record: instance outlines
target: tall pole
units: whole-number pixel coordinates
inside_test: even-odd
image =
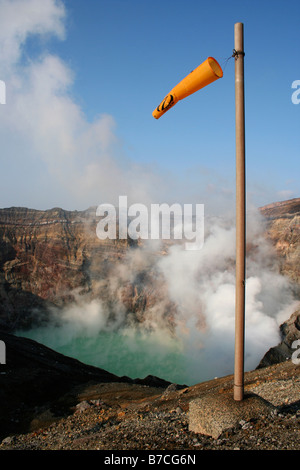
[[[243,23],[236,23],[234,27],[235,51],[234,49],[235,65],[235,73],[236,127],[236,295],[235,318],[235,354],[234,377],[234,400],[241,401],[244,396],[244,354],[245,308],[245,249],[246,233],[245,210],[246,203],[245,198],[245,122],[244,99],[244,42]]]

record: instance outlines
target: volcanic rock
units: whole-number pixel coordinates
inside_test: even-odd
[[[291,280],[296,296],[300,297],[300,198],[293,199],[270,204],[259,209],[265,218],[267,226],[266,236],[272,243],[276,251],[280,265],[280,272]],[[264,367],[276,363],[283,362],[291,358],[294,351],[292,345],[295,340],[300,339],[300,309],[297,309],[280,327],[281,342],[268,350],[257,367]]]
[[[269,204],[261,208],[260,209],[261,214],[265,217],[267,225],[266,237],[271,241],[276,250],[280,264],[281,273],[289,277],[289,278],[300,286],[300,198]]]
[[[96,216],[96,208],[91,208],[85,211],[66,211],[59,208],[43,211],[16,207],[0,210],[0,327],[9,332],[27,328],[47,322],[53,313],[68,305],[82,300],[86,302],[100,298],[111,316],[118,314],[120,310],[134,314],[137,321],[142,321],[144,311],[165,297],[163,282],[156,273],[152,273],[150,265],[135,266],[135,273],[129,272],[130,264],[126,258],[130,248],[138,247],[138,242],[132,239],[100,240],[96,233],[96,227],[99,220]],[[165,309],[167,315],[175,308],[169,301]]]
[[[268,350],[260,362],[258,368],[269,366],[269,365],[286,361],[291,359],[295,350],[293,343],[298,340],[300,340],[300,309],[299,309],[291,315],[291,317],[280,326],[280,332],[282,337],[282,341],[278,345],[273,347]]]

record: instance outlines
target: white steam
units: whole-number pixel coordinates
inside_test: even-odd
[[[188,367],[197,367],[201,377],[204,369],[207,373],[219,376],[232,373],[233,367],[235,323],[235,229],[233,225],[226,225],[219,220],[210,226],[203,249],[192,254],[176,246],[171,248],[169,256],[162,259],[159,265],[167,279],[171,298],[177,303],[180,323],[185,325],[185,333],[178,334],[186,338],[186,345],[199,350],[193,357],[194,361],[187,361]],[[247,239],[248,250],[247,257],[246,296],[245,365],[247,370],[255,368],[267,350],[280,342],[279,325],[295,310],[297,302],[294,298],[289,281],[279,273],[275,253],[264,237],[262,218],[253,211],[248,217],[249,232]],[[192,372],[194,378],[196,373]]]
[[[45,342],[67,354],[83,359],[121,375],[144,376],[150,374],[159,375],[168,380],[189,384],[233,373],[235,324],[235,229],[233,223],[220,218],[206,221],[206,236],[203,248],[198,251],[185,251],[184,244],[171,246],[165,255],[149,242],[142,247],[129,250],[124,260],[115,264],[106,281],[105,297],[88,300],[81,296],[76,303],[66,308],[56,317],[59,327],[35,330],[35,339]],[[254,212],[248,215],[249,232],[247,247],[245,369],[250,370],[256,367],[268,349],[280,342],[279,325],[291,315],[297,305],[289,281],[279,273],[275,255],[272,248],[265,239],[263,222],[258,213]],[[143,308],[136,311],[132,305],[128,306],[124,300],[138,299],[141,292],[146,292],[148,301]],[[126,289],[133,284],[137,290],[128,293]],[[141,282],[136,280],[142,275]]]

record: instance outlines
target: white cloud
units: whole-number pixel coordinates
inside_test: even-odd
[[[296,195],[294,192],[294,191],[287,189],[284,190],[281,190],[277,192],[277,196],[279,200],[285,200],[290,199],[297,196]]]
[[[58,0],[0,0],[0,46],[1,64],[2,68],[13,65],[20,59],[23,47],[28,37],[34,34],[39,35],[54,34],[62,39],[65,33],[64,21],[65,15],[65,11],[64,4]]]
[[[157,190],[159,178],[154,172],[133,162],[124,155],[121,142],[116,135],[116,126],[113,116],[99,113],[93,122],[89,122],[78,103],[74,100],[72,93],[75,77],[73,72],[65,62],[55,55],[43,52],[39,58],[22,61],[22,52],[27,38],[33,34],[44,38],[51,34],[63,39],[65,11],[62,3],[54,0],[15,0],[11,1],[1,0],[0,5],[0,46],[6,66],[4,79],[7,85],[7,105],[1,109],[0,120],[0,139],[4,144],[2,150],[2,178],[4,183],[10,178],[15,189],[19,186],[27,189],[21,195],[15,192],[10,196],[15,198],[14,205],[28,205],[32,207],[44,209],[58,205],[66,209],[82,209],[105,202],[116,203],[119,195],[126,194],[130,200],[150,202],[149,193]],[[8,200],[7,185],[2,184],[1,201]],[[44,187],[40,186],[38,180],[44,180]],[[21,170],[24,166],[26,161],[26,174]],[[35,201],[33,201],[34,187],[36,187]],[[40,206],[47,201],[47,207]],[[33,175],[39,177],[33,181]],[[58,194],[61,200],[57,201]]]

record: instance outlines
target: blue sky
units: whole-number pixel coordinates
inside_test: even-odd
[[[115,203],[118,195],[128,194],[133,202],[195,202],[218,206],[233,205],[235,188],[234,60],[225,61],[231,56],[234,45],[234,22],[243,22],[245,35],[246,157],[248,201],[256,206],[299,196],[300,153],[299,138],[300,106],[292,103],[292,81],[300,80],[299,19],[300,2],[292,0],[228,1],[214,0],[207,2],[192,0],[75,0],[55,1],[21,0],[26,9],[20,8],[20,0],[0,0],[1,25],[0,48],[5,59],[0,66],[0,79],[5,81],[7,88],[6,105],[0,105],[1,170],[0,207],[27,206],[39,209],[47,209],[57,206],[67,209],[82,209],[105,202]],[[152,111],[175,85],[209,56],[215,57],[223,68],[225,77],[180,102],[157,121],[152,116]]]

